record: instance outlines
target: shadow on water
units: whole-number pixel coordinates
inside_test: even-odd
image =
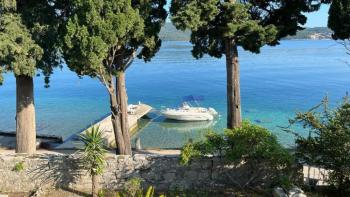
[[[186,132],[196,130],[203,130],[208,129],[214,126],[217,122],[215,121],[207,121],[189,122],[185,122],[170,120],[166,119],[158,125],[162,128],[166,130],[175,130],[179,132]]]
[[[220,120],[220,116],[216,117],[213,121],[196,121],[192,122],[180,121],[168,119],[163,116],[162,115],[159,110],[154,110],[146,115],[148,117],[141,118],[139,122],[140,129],[138,131],[132,138],[132,146],[137,148],[139,144],[142,148],[152,148],[159,149],[157,148],[168,149],[177,149],[181,147],[186,143],[193,140],[196,141],[202,139],[209,130],[213,129],[217,129],[217,124]],[[153,139],[157,139],[156,141]]]
[[[166,130],[172,130],[180,132],[189,132],[195,130],[203,130],[211,128],[216,125],[217,121],[216,120],[210,121],[190,121],[192,122],[183,121],[168,119],[161,115],[160,111],[155,110],[149,113],[148,113],[146,117],[142,118],[140,122],[141,124],[142,125],[147,125],[151,123],[155,123],[159,124],[160,128]],[[141,126],[140,128],[143,128],[146,126]],[[143,129],[140,129],[139,132],[142,130]]]

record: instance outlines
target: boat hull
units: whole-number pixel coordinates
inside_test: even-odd
[[[167,118],[169,119],[183,121],[209,121],[214,119],[214,117],[212,115],[204,113],[203,114],[193,113],[183,114],[185,113],[180,114],[174,113],[163,112],[162,114]]]

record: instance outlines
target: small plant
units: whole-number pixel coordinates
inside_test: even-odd
[[[155,191],[153,186],[150,186],[147,190],[145,195],[141,184],[141,180],[138,178],[133,178],[126,182],[126,183],[123,191],[119,192],[116,193],[116,196],[119,197],[154,197],[155,195]],[[165,195],[161,195],[158,197],[165,197]]]
[[[133,197],[140,194],[141,193],[142,193],[141,179],[137,178],[132,178],[128,181],[127,181],[124,187],[124,190],[127,194],[128,192],[128,195]]]
[[[105,156],[106,151],[103,145],[103,142],[102,133],[99,128],[100,127],[92,127],[91,129],[87,130],[85,134],[80,135],[81,140],[84,144],[84,148],[82,152],[82,158],[84,166],[88,171],[92,178],[92,193],[93,197],[97,197],[98,195],[97,180],[96,181],[97,176],[103,173],[104,166],[105,162]]]
[[[16,163],[12,170],[16,172],[19,172],[24,170],[24,162],[22,161],[17,163]]]
[[[105,197],[105,191],[102,189],[98,191],[98,197]]]
[[[144,195],[142,189],[139,191],[134,195],[132,195],[127,192],[117,192],[116,195],[118,197],[152,197],[156,196],[154,194],[154,187],[152,186],[150,186],[147,191]],[[165,195],[161,195],[158,197],[165,197]]]

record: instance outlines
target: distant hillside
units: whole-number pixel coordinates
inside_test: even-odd
[[[327,39],[331,39],[332,32],[329,28],[325,27],[315,27],[313,28],[307,28],[303,30],[298,32],[295,36],[290,36],[285,39],[310,39],[314,40]]]
[[[316,27],[314,28],[307,28],[303,30],[298,32],[295,36],[290,36],[284,39],[315,39],[313,40],[322,39],[330,39],[331,37],[332,31],[326,27]],[[160,36],[162,40],[167,41],[189,41],[190,39],[190,31],[185,31],[185,32],[178,30],[170,23],[166,23],[163,27],[160,33]]]
[[[192,34],[188,30],[184,32],[176,29],[174,25],[171,23],[166,23],[161,30],[160,34],[160,38],[165,41],[189,41],[190,39],[190,35]]]

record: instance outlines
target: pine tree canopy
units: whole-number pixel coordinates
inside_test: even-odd
[[[329,14],[328,27],[330,28],[334,31],[333,38],[337,40],[338,39],[344,40],[346,39],[350,39],[350,1],[348,0],[333,0],[331,5],[330,7]]]
[[[43,50],[35,42],[32,38],[30,32],[22,22],[20,14],[16,13],[16,2],[9,0],[1,0],[0,3],[0,68],[2,67],[3,72],[12,71],[16,76],[20,75],[24,75],[34,77],[37,63],[41,58],[43,54]],[[2,76],[0,79],[0,83],[2,83]]]
[[[241,46],[245,49],[255,53],[259,53],[262,46],[266,44],[272,45],[276,45],[280,39],[286,36],[295,34],[299,30],[303,28],[300,26],[306,23],[306,18],[302,12],[310,12],[319,9],[321,2],[320,0],[292,0],[288,1],[282,0],[240,0],[235,1],[207,0],[173,0],[171,6],[170,11],[172,15],[172,20],[176,27],[181,30],[190,29],[192,32],[191,41],[194,45],[192,53],[197,58],[201,58],[205,53],[215,57],[221,57],[225,52],[224,42],[226,38],[230,38],[235,39],[236,44]]]
[[[143,1],[119,0],[72,0],[72,14],[66,26],[66,33],[64,37],[65,51],[65,58],[70,68],[80,75],[85,75],[94,76],[112,72],[115,76],[120,69],[125,69],[125,65],[128,60],[132,59],[134,53],[139,52],[138,57],[143,58],[146,62],[157,52],[160,46],[160,41],[157,35],[166,17],[166,13],[163,7],[166,2],[161,0]],[[143,49],[138,50],[139,46]],[[122,58],[122,62],[118,61]]]
[[[132,0],[132,7],[139,10],[139,12],[144,22],[144,37],[142,41],[132,45],[138,46],[142,46],[142,49],[138,55],[138,57],[143,59],[145,61],[150,61],[155,55],[159,50],[161,46],[161,41],[159,37],[159,32],[167,17],[167,11],[163,8],[166,4],[166,0]]]
[[[42,48],[44,52],[43,56],[37,65],[37,68],[40,69],[45,77],[46,84],[50,83],[49,82],[49,77],[53,72],[53,67],[62,67],[62,54],[60,51],[60,41],[59,37],[63,27],[63,20],[64,16],[63,14],[65,10],[69,0],[46,0],[24,1],[17,1],[22,3],[18,5],[18,9],[22,16],[23,23],[29,28],[32,35],[32,39]]]
[[[49,84],[49,77],[52,73],[53,67],[62,65],[61,59],[59,51],[58,33],[60,25],[59,21],[59,10],[62,9],[65,0],[49,1],[45,0],[27,1],[11,0],[0,0],[0,17],[1,23],[0,27],[1,37],[1,61],[0,65],[3,71],[14,71],[14,75],[21,75],[34,76],[37,69],[41,70],[45,77],[46,84]],[[20,64],[15,62],[19,61],[19,54],[26,56],[28,60],[22,60]],[[16,47],[16,53],[12,54],[10,52],[11,47],[13,51]],[[24,42],[17,42],[21,40]]]

